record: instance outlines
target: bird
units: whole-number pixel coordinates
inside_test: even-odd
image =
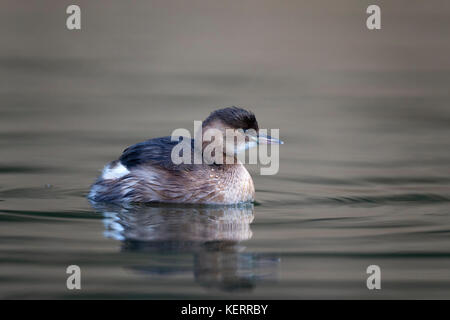
[[[95,202],[112,203],[167,203],[228,205],[251,202],[255,202],[255,189],[252,177],[243,164],[237,157],[242,151],[256,146],[260,144],[282,144],[282,141],[260,133],[258,123],[253,112],[239,107],[228,107],[213,111],[202,123],[200,133],[195,134],[193,140],[189,137],[182,137],[175,139],[169,136],[150,139],[133,145],[125,149],[119,158],[107,164],[103,169],[101,174],[93,184],[88,195],[88,199]],[[222,148],[212,152],[210,156],[206,157],[208,142],[201,139],[209,129],[217,134],[215,142],[226,143],[229,134],[235,135],[238,141],[233,148]],[[199,163],[175,163],[173,159],[174,149],[179,144],[182,139],[191,156],[195,157],[196,153],[201,155],[206,160]],[[226,160],[217,162],[218,157]]]

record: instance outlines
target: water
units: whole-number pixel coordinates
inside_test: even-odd
[[[65,3],[47,5],[6,1],[0,11],[0,102],[0,298],[225,298],[386,298],[450,298],[450,114],[449,7],[447,2],[432,1],[428,7],[408,0],[382,4],[384,29],[372,33],[364,28],[365,3],[345,0],[338,9],[325,2],[246,2],[241,5],[195,1],[189,6],[181,1],[136,1],[133,6],[113,0],[107,6],[82,0],[83,28],[79,33],[64,30]],[[253,109],[262,128],[280,128],[280,138],[286,142],[280,148],[280,172],[274,176],[260,176],[258,166],[249,166],[256,186],[257,202],[253,207],[205,208],[188,206],[93,207],[84,197],[104,164],[118,157],[125,147],[152,137],[169,135],[174,128],[193,128],[193,120],[203,120],[214,108],[236,104]],[[66,290],[66,266],[78,264],[82,271],[82,290]],[[368,265],[380,265],[382,273],[382,290],[370,292],[366,287]]]

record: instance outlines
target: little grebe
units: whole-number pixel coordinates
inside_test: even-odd
[[[180,142],[171,140],[171,136],[151,139],[126,148],[120,158],[106,165],[101,175],[92,186],[88,198],[98,202],[126,203],[133,202],[159,202],[205,204],[233,204],[254,201],[255,190],[252,178],[242,163],[235,158],[239,152],[260,144],[283,143],[276,139],[260,134],[257,121],[253,113],[237,107],[231,107],[213,111],[202,124],[202,133],[209,129],[218,130],[222,133],[224,140],[230,129],[238,136],[242,137],[235,148],[230,153],[227,148],[223,156],[227,159],[232,158],[237,161],[209,164],[204,161],[200,164],[174,164],[171,157],[173,148]],[[189,139],[192,154],[195,150],[195,140]],[[200,153],[204,152],[206,145],[202,141]]]

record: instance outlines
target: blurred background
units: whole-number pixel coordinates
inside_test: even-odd
[[[0,5],[0,299],[47,298],[342,298],[347,299],[450,298],[450,3],[446,1],[363,1],[359,0],[279,1],[253,0],[229,1],[183,0],[157,1],[3,1]],[[250,208],[207,210],[191,208],[116,208],[92,207],[84,197],[104,164],[117,158],[127,146],[154,137],[170,135],[174,128],[193,129],[193,120],[202,120],[214,109],[233,105],[242,106],[254,111],[262,128],[279,128],[284,145],[280,147],[280,172],[274,176],[260,176],[258,166],[249,166],[256,186],[257,203]],[[69,291],[66,287],[66,266],[78,264],[82,271],[82,291]],[[382,274],[382,290],[369,291],[366,286],[366,266],[379,264]],[[81,7],[81,31],[71,31],[66,29],[66,6],[75,3]],[[366,9],[371,3],[381,6],[381,30],[371,31],[366,28]]]

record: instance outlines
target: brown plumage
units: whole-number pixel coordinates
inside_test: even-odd
[[[246,169],[241,163],[229,164],[174,164],[171,159],[172,148],[178,143],[169,137],[163,137],[148,140],[130,147],[126,149],[118,160],[112,162],[105,167],[102,174],[92,186],[88,197],[92,200],[102,202],[162,202],[208,204],[231,204],[254,201],[255,190],[252,178]],[[258,132],[258,124],[253,113],[240,108],[233,107],[214,111],[203,123],[203,129],[214,128],[225,132],[225,129],[242,130],[252,129]],[[194,152],[194,140],[191,140],[191,152]]]

